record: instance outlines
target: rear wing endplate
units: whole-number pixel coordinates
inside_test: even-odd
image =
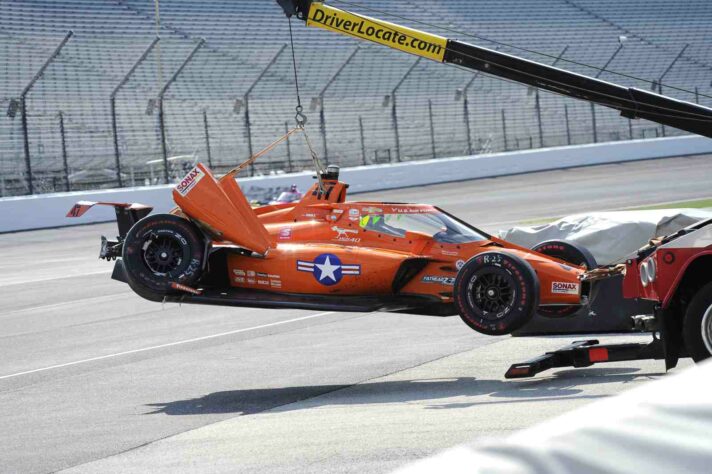
[[[131,203],[79,201],[70,209],[66,216],[69,218],[78,218],[85,214],[88,210],[97,205],[112,206],[115,210],[120,239],[125,237],[131,227],[138,221],[150,213],[153,209],[153,207],[138,203]]]

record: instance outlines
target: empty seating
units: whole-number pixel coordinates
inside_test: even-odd
[[[254,152],[267,145],[294,123],[295,88],[290,51],[282,48],[288,40],[287,21],[274,1],[194,0],[160,0],[160,24],[151,1],[141,0],[31,0],[0,3],[0,196],[27,193],[27,179],[21,115],[17,105],[21,92],[70,28],[75,34],[27,96],[28,137],[35,192],[46,192],[117,186],[110,94],[158,33],[162,38],[116,96],[117,142],[124,186],[161,182],[163,149],[156,96],[202,37],[207,41],[167,91],[163,105],[167,155],[173,158],[169,175],[178,178],[187,162],[209,159],[218,171],[227,169]],[[298,21],[294,30],[302,99],[312,139],[325,158],[345,166],[399,159],[406,160],[644,137],[683,133],[645,121],[628,121],[609,110],[544,92],[538,95],[530,88],[482,75],[422,60],[394,93],[394,88],[415,61],[414,57],[317,29],[307,29]],[[434,0],[429,2],[357,0],[361,14],[390,19],[369,9],[385,10],[410,19],[393,21],[482,45],[625,85],[660,90],[657,82],[664,73],[662,93],[712,106],[712,47],[709,26],[712,22],[712,4],[707,0],[626,0]],[[283,144],[258,163],[258,174],[310,166],[302,143]],[[327,89],[323,89],[358,45],[360,49]],[[64,123],[64,142],[60,133],[60,112]],[[598,70],[617,52],[605,71]],[[206,126],[211,149],[208,157]]]

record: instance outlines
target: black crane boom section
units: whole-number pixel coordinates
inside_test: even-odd
[[[456,65],[563,95],[595,103],[618,110],[622,116],[632,119],[641,118],[712,138],[712,108],[676,99],[641,89],[623,86],[494,50],[451,39],[340,9],[313,0],[276,0],[288,16],[294,16],[307,22],[307,26],[313,26],[382,44],[389,47],[437,61]]]

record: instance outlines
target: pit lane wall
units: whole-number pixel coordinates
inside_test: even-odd
[[[342,179],[350,184],[349,194],[381,190],[533,172],[580,166],[699,154],[712,153],[712,140],[697,135],[571,146],[400,163],[362,166],[342,169]],[[111,221],[115,218],[113,209],[101,207],[92,210],[80,218],[65,218],[66,213],[74,203],[81,200],[98,201],[137,202],[154,206],[157,212],[165,212],[173,207],[170,185],[81,192],[58,193],[0,199],[0,233]],[[306,189],[313,183],[312,172],[297,173],[239,179],[239,183],[247,193],[252,188],[272,188],[289,186],[294,183],[301,189]]]

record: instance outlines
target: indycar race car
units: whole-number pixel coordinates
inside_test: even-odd
[[[112,277],[128,284],[137,294],[149,300],[259,307],[280,307],[351,311],[391,311],[441,315],[459,314],[472,329],[490,335],[508,334],[526,324],[536,312],[561,318],[578,310],[586,301],[590,287],[579,277],[596,263],[586,250],[565,241],[548,241],[530,250],[499,239],[431,205],[376,202],[346,202],[347,184],[339,181],[339,167],[317,168],[317,182],[299,201],[251,208],[231,172],[218,180],[204,164],[198,164],[173,188],[173,198],[178,207],[168,214],[150,214],[152,208],[138,204],[78,202],[70,211],[68,217],[82,216],[95,203],[115,206],[120,236],[114,242],[102,237],[101,258],[116,261]]]

